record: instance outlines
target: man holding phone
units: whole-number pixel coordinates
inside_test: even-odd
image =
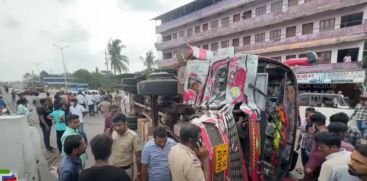
[[[180,133],[180,143],[172,147],[168,155],[168,161],[170,170],[172,175],[173,181],[210,181],[210,166],[209,153],[207,147],[201,140],[201,128],[193,124],[188,124],[181,128]]]

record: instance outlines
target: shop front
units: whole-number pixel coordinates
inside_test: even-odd
[[[293,70],[295,71],[298,84],[299,92],[305,92],[328,93],[337,93],[342,90],[343,95],[349,99],[350,105],[354,107],[359,101],[359,97],[362,92],[362,84],[365,82],[366,74],[360,62],[351,62],[349,63],[325,64],[310,66],[312,67],[294,67]]]

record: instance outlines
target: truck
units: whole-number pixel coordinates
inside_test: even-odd
[[[179,130],[184,125],[190,123],[200,126],[202,133],[202,137],[209,150],[211,167],[211,180],[216,181],[230,180],[235,181],[281,180],[287,173],[295,167],[298,155],[294,150],[299,114],[297,100],[297,83],[295,75],[289,65],[310,65],[316,61],[317,57],[316,53],[308,53],[306,58],[287,60],[283,63],[261,56],[235,52],[234,48],[228,48],[215,53],[202,49],[189,46],[176,53],[175,60],[172,68],[146,75],[136,74],[127,74],[121,81],[123,90],[129,94],[131,110],[128,114],[128,126],[133,129],[137,128],[140,123],[136,121],[142,118],[149,120],[153,129],[158,126],[164,126],[172,138],[179,140]],[[142,134],[150,134],[146,132]]]

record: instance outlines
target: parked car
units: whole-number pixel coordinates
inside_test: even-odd
[[[350,106],[347,102],[347,98],[343,96],[338,94],[322,93],[302,93],[298,95],[299,99],[300,111],[300,116],[304,116],[306,107],[313,107],[319,112],[323,113],[326,117],[327,119],[326,123],[328,126],[329,122],[329,117],[334,114],[339,112],[343,112],[350,116],[352,115],[354,110]]]
[[[39,94],[39,92],[35,90],[31,89],[24,89],[26,90],[22,90],[16,94],[19,96],[23,96],[27,95],[34,96],[38,96]]]

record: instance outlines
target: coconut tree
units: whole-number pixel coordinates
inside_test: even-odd
[[[127,56],[121,54],[121,50],[125,47],[119,39],[112,39],[108,42],[107,49],[109,57],[111,70],[113,70],[116,75],[116,72],[120,73],[122,72],[126,72],[129,70],[128,67],[129,61]]]
[[[143,61],[144,66],[146,66],[146,68],[145,72],[150,73],[153,71],[155,64],[156,66],[157,61],[154,56],[153,51],[149,50],[148,53],[147,51],[145,57],[140,56],[140,60]]]

